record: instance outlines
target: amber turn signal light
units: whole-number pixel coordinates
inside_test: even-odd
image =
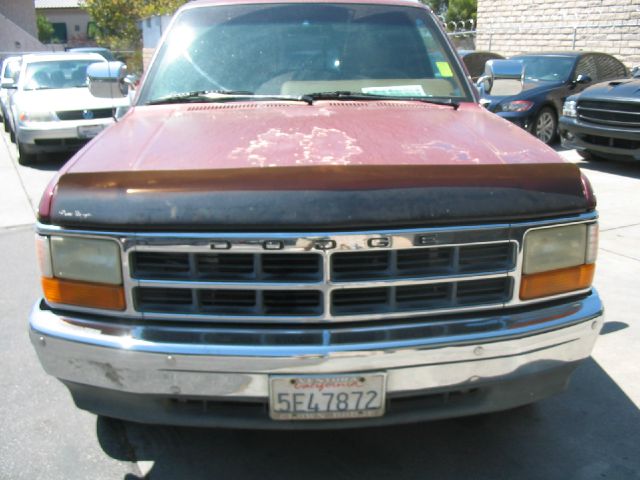
[[[585,264],[577,266],[521,276],[520,297],[523,300],[527,300],[585,289],[589,287],[593,280],[595,269],[595,264]]]
[[[102,284],[83,282],[42,277],[42,285],[45,298],[48,302],[60,304],[72,305],[93,308],[115,310],[125,310],[125,305],[124,290],[122,286],[118,286]]]

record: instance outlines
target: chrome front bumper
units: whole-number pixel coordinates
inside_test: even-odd
[[[576,363],[589,357],[603,322],[603,306],[594,290],[584,298],[550,306],[516,310],[512,313],[429,319],[422,324],[405,325],[416,333],[430,332],[428,337],[388,336],[388,340],[357,341],[376,327],[352,327],[336,332],[325,326],[319,329],[319,342],[315,343],[306,335],[308,329],[283,330],[282,335],[261,336],[262,341],[244,345],[210,343],[216,332],[198,327],[165,327],[117,324],[112,321],[92,321],[56,313],[37,304],[30,317],[31,340],[46,371],[69,385],[77,385],[80,389],[134,395],[138,398],[203,399],[227,402],[267,402],[269,391],[269,376],[280,374],[326,374],[375,371],[387,371],[387,394],[389,398],[422,395],[429,392],[463,391],[487,384],[495,385],[525,378],[543,378],[546,373],[568,367],[564,380]],[[462,413],[466,414],[507,408],[539,399],[532,393],[530,398],[523,396]],[[97,406],[88,410],[133,419],[137,418]],[[180,339],[182,343],[150,340],[150,338]],[[547,389],[549,394],[562,389],[563,380],[558,388]],[[165,414],[159,421],[173,423]],[[386,326],[389,331],[406,326]],[[148,417],[139,421],[155,421]]]

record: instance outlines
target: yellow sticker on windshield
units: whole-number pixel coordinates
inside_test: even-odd
[[[441,62],[436,62],[436,65],[441,76],[444,77],[453,77],[453,73],[450,66],[448,62],[447,62],[439,61]]]

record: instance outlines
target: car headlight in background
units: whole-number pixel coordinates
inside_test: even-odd
[[[124,290],[122,284],[121,258],[118,244],[112,240],[88,238],[56,236],[47,237],[38,235],[36,239],[37,251],[42,274],[42,284],[45,298],[48,302],[102,309],[125,310]]]
[[[20,123],[38,122],[50,122],[58,120],[57,116],[52,112],[42,111],[38,112],[32,111],[23,111],[18,115],[18,119]]]
[[[563,105],[562,115],[567,117],[576,118],[577,116],[577,102],[574,100],[566,100]]]
[[[593,223],[544,228],[531,230],[525,234],[523,254],[523,273],[521,281],[520,298],[526,300],[586,289],[591,285],[594,275],[598,244],[598,223]]]
[[[514,101],[508,102],[500,105],[500,111],[507,112],[522,112],[527,111],[533,107],[534,102],[523,100],[518,100]]]

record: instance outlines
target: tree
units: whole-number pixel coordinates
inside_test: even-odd
[[[447,8],[448,0],[422,0],[425,4],[429,6],[436,15],[440,15],[445,13]]]
[[[54,30],[53,26],[43,14],[37,14],[36,21],[39,41],[43,43],[49,43],[53,40],[54,34]]]
[[[95,39],[98,44],[115,51],[124,50],[136,52],[136,57],[129,67],[134,71],[140,69],[141,32],[138,26],[138,21],[151,16],[169,14],[173,12],[188,0],[85,0],[83,5],[89,14],[96,27]]]
[[[448,9],[445,18],[447,23],[450,22],[466,21],[472,19],[475,25],[477,13],[477,0],[449,0],[448,5]]]

